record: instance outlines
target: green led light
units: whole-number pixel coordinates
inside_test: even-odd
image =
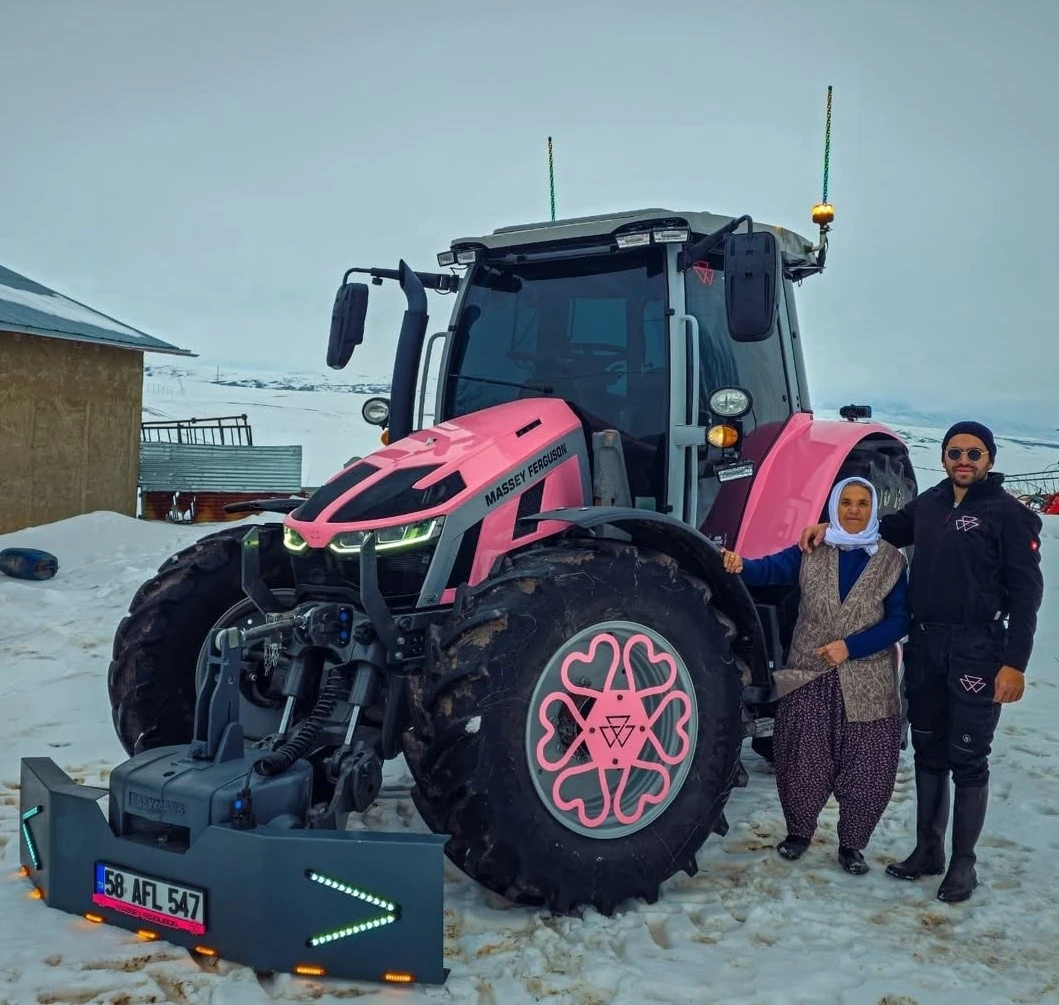
[[[395,903],[373,894],[309,869],[305,874],[309,880],[327,888],[362,901],[385,911],[382,915],[367,919],[361,922],[312,936],[307,941],[308,947],[315,947],[358,935],[393,923],[399,918],[399,908]]]
[[[397,920],[396,915],[387,914],[380,917],[329,932],[322,933],[312,937],[308,941],[308,945],[313,948],[343,939],[355,936],[382,926],[390,924]]]
[[[309,546],[302,536],[295,530],[288,526],[284,526],[283,531],[283,542],[285,549],[295,554],[301,554],[308,550]]]
[[[344,556],[359,554],[366,538],[370,534],[375,535],[375,547],[377,552],[393,552],[417,547],[427,543],[440,535],[444,522],[444,517],[436,517],[428,520],[382,528],[372,531],[351,531],[338,533],[331,541],[328,546],[333,553]]]
[[[28,821],[43,811],[43,806],[36,806],[24,812],[21,817],[21,830],[24,837],[33,867],[38,870],[41,868],[41,861],[35,840],[32,835],[28,826]]]

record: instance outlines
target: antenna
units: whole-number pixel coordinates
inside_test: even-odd
[[[820,226],[820,248],[824,247],[835,213],[833,205],[828,202],[830,144],[832,110],[832,86],[828,84],[826,102],[825,133],[822,201],[812,207],[811,217],[814,222]]]
[[[554,222],[556,218],[555,201],[554,167],[553,154],[553,141],[550,135],[547,140],[549,175],[550,200],[551,220]]]

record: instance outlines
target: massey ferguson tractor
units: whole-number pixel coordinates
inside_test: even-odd
[[[398,282],[407,300],[393,368],[391,397],[366,402],[364,419],[383,428],[381,449],[353,461],[307,498],[262,502],[257,509],[284,514],[281,521],[223,528],[171,557],[136,594],[115,638],[108,682],[114,725],[131,763],[186,746],[207,729],[201,694],[216,674],[219,647],[238,647],[228,715],[241,728],[249,768],[214,791],[200,778],[199,810],[212,824],[253,833],[275,818],[294,828],[340,831],[379,797],[383,762],[403,755],[415,783],[411,796],[429,830],[444,837],[444,854],[469,877],[511,901],[564,913],[590,904],[606,915],[631,897],[655,902],[662,884],[679,870],[695,874],[697,853],[711,833],[724,835],[731,788],[748,783],[740,758],[743,741],[767,738],[775,706],[771,673],[784,664],[796,601],[792,591],[751,591],[721,567],[720,545],[753,557],[786,547],[824,514],[830,489],[839,478],[860,474],[876,485],[883,513],[898,509],[918,490],[907,450],[891,430],[867,420],[871,408],[850,405],[833,421],[811,413],[794,285],[824,268],[826,226],[817,245],[787,230],[707,213],[651,209],[506,228],[456,241],[438,256],[440,272],[350,268],[334,302],[327,362],[340,370],[363,341],[369,286],[348,281],[355,272]],[[152,792],[125,810],[149,820],[155,839],[168,841],[193,804],[146,770],[138,777]],[[427,290],[454,295],[448,327],[427,339]],[[430,403],[430,362],[440,360]]]

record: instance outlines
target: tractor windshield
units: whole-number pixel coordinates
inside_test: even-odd
[[[480,263],[473,270],[451,344],[442,418],[451,418],[524,397],[553,396],[569,403],[589,430],[616,429],[621,432],[631,493],[640,505],[664,505],[669,398],[666,258],[664,248],[653,247],[605,255],[511,264]]]
[[[668,397],[665,257],[662,249],[653,248],[596,257],[506,265],[479,264],[473,273],[453,339],[445,400],[445,419],[525,397],[546,395],[565,399],[594,428],[612,427],[655,448],[661,444],[668,426]]]

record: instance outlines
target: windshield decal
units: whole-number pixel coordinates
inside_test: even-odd
[[[710,266],[708,262],[702,261],[694,263],[693,270],[703,285],[713,285],[715,270]]]

